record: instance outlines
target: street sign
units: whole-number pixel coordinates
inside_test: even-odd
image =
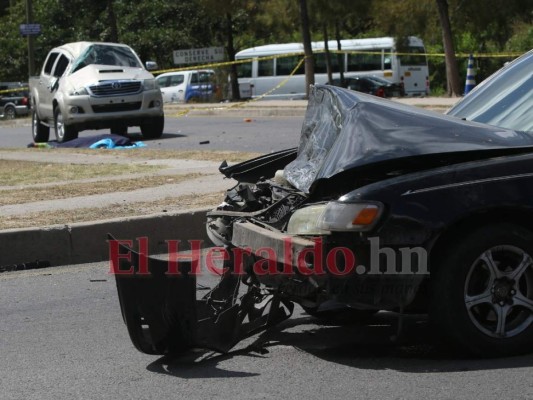
[[[20,32],[20,34],[24,36],[33,35],[37,35],[41,34],[41,25],[39,24],[20,24],[19,28]]]
[[[177,50],[173,51],[173,56],[174,64],[178,65],[181,64],[188,64],[218,62],[224,60],[224,47],[210,47],[208,48],[189,49]]]

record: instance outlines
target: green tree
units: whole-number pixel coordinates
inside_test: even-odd
[[[447,0],[436,0],[442,31],[443,42],[445,54],[447,85],[447,92],[449,96],[460,96],[460,90],[459,75],[458,71],[452,32],[448,10],[448,4]]]

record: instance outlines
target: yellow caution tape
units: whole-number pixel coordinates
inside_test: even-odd
[[[0,90],[0,94],[7,93],[18,92],[26,90],[30,90],[29,89],[28,87],[18,87],[20,88],[10,89]]]
[[[298,63],[287,77],[277,85],[273,88],[266,92],[260,96],[244,101],[237,103],[235,103],[229,106],[223,107],[215,107],[201,108],[204,110],[211,111],[209,110],[231,109],[238,108],[250,103],[256,101],[260,100],[271,93],[285,85],[288,81],[296,72],[301,66],[305,59],[303,56]],[[180,117],[185,115],[189,113],[190,109],[185,109],[171,116],[175,117]]]
[[[299,56],[303,56],[303,52],[294,52],[292,53],[288,53],[269,56],[258,57],[254,57],[232,61],[198,65],[176,68],[153,71],[152,73],[156,75],[168,72],[176,72],[200,69],[210,69],[238,64],[249,63],[257,60],[261,61],[287,57]],[[471,54],[475,58],[515,58],[523,54],[523,52],[511,52],[507,53],[455,53],[456,58],[468,58]],[[445,57],[445,53],[416,53],[394,52],[385,52],[386,55],[407,56]],[[383,51],[367,51],[361,50],[357,51],[347,50],[329,50],[330,53],[335,54],[368,54],[381,55]],[[318,51],[314,51],[314,54],[325,53],[324,49]]]

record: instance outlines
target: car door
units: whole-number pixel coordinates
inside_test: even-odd
[[[47,61],[39,82],[39,98],[41,119],[53,120],[54,117],[53,112],[53,100],[58,89],[60,81],[71,61],[65,54],[58,52],[54,59],[53,65],[51,70],[48,61]]]
[[[56,61],[60,54],[60,53],[56,51],[49,54],[44,64],[39,78],[37,90],[37,98],[35,103],[38,108],[38,113],[41,119],[44,120],[52,118],[52,98],[51,94],[50,83],[53,78],[52,72]]]

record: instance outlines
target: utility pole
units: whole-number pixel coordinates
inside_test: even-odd
[[[29,34],[27,35],[28,55],[28,72],[30,77],[34,75],[34,64],[35,66],[34,57],[34,35]],[[26,24],[33,24],[33,15],[32,0],[26,0]]]

